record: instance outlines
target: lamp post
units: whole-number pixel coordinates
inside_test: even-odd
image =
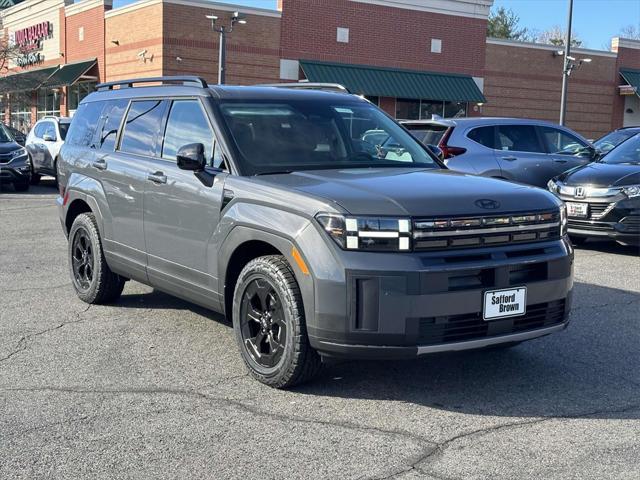
[[[571,49],[571,36],[572,22],[573,0],[568,0],[568,22],[566,32],[564,51],[564,53],[562,87],[561,100],[560,119],[559,123],[563,126],[565,125],[566,108],[568,84],[569,76],[571,72],[569,68]]]
[[[219,48],[218,71],[218,84],[225,84],[226,64],[226,35],[232,32],[235,24],[246,24],[247,22],[244,15],[236,11],[231,18],[231,23],[228,28],[223,25],[216,26],[216,22],[219,18],[215,15],[206,15],[207,19],[211,20],[212,31],[219,33]]]

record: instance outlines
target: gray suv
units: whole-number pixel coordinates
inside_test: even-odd
[[[545,188],[550,179],[569,169],[584,165],[599,158],[595,147],[580,135],[567,128],[548,122],[535,120],[511,118],[469,118],[405,121],[401,123],[424,144],[438,146],[442,152],[447,167],[457,171],[516,181]]]
[[[549,192],[535,188],[452,172],[392,119],[367,101],[351,94],[273,87],[209,86],[196,77],[169,77],[104,84],[83,100],[74,117],[60,157],[58,205],[62,226],[69,240],[69,259],[73,288],[85,303],[111,303],[119,297],[127,280],[132,279],[222,313],[231,320],[243,360],[255,379],[275,387],[287,387],[312,378],[326,357],[407,358],[438,352],[506,346],[561,330],[567,326],[573,283],[573,251],[567,237],[564,204]]]

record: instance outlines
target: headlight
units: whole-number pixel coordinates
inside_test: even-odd
[[[348,250],[391,251],[410,251],[411,224],[410,219],[382,217],[355,217],[336,214],[327,214],[321,213],[316,216],[317,220],[330,237],[342,248]]]
[[[567,209],[565,204],[563,203],[560,207],[560,235],[563,236],[567,234]]]
[[[623,193],[629,197],[629,198],[638,197],[640,196],[640,185],[632,185],[630,186],[626,186],[622,188]]]
[[[14,158],[21,156],[28,154],[27,153],[26,149],[23,147],[20,148],[11,152],[11,157]]]
[[[547,186],[548,190],[553,193],[558,193],[559,188],[556,182],[552,179],[548,181]]]

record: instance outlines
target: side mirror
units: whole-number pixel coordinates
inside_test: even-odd
[[[206,165],[206,158],[204,152],[204,145],[201,143],[191,143],[183,146],[179,148],[177,154],[176,153],[177,164],[180,169],[197,172],[204,170]]]
[[[56,141],[55,137],[52,136],[48,134],[44,134],[43,136],[43,140],[46,142],[51,142]]]
[[[426,146],[438,159],[443,160],[444,160],[444,153],[441,149],[441,148],[436,145],[431,144],[427,144]]]

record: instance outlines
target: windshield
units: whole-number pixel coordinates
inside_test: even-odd
[[[606,153],[608,152],[621,143],[631,137],[636,133],[632,130],[620,130],[618,131],[614,131],[607,134],[602,137],[594,142],[595,147],[602,153]]]
[[[250,175],[288,172],[313,169],[391,167],[440,168],[438,164],[414,138],[381,111],[367,103],[348,102],[343,105],[330,104],[325,101],[287,100],[279,103],[255,101],[250,103],[226,101],[220,104],[221,113],[241,156],[243,172]]]
[[[624,142],[614,149],[602,159],[602,163],[613,164],[640,164],[640,134],[638,134]]]
[[[415,125],[405,124],[405,127],[421,142],[426,145],[438,145],[448,128],[448,127],[440,125],[428,125],[430,126],[423,125],[419,126]]]
[[[14,140],[13,136],[4,125],[0,125],[0,143],[13,142]]]

